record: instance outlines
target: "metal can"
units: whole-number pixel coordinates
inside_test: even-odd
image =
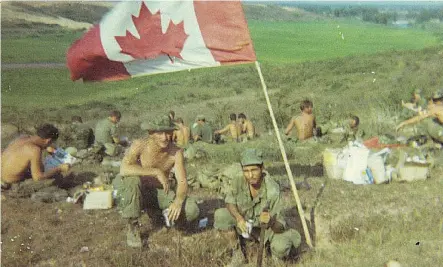
[[[162,212],[165,222],[165,223],[167,227],[171,227],[174,226],[174,222],[171,223],[168,217],[169,213],[169,209],[168,208],[162,211]]]
[[[241,235],[245,238],[247,239],[250,238],[250,235],[252,231],[253,225],[253,220],[250,219],[246,221],[246,232],[243,232]]]

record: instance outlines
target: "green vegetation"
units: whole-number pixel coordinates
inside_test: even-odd
[[[15,38],[10,38],[2,39],[2,58],[1,60],[3,64],[8,63],[21,63],[44,62],[65,62],[66,54],[67,50],[74,40],[81,37],[82,32],[73,32],[57,31],[55,34],[52,29],[48,29],[52,33],[35,33],[22,38],[23,37]]]
[[[438,39],[432,33],[420,30],[404,29],[397,29],[371,24],[366,24],[354,21],[318,22],[299,22],[295,23],[285,22],[277,22],[249,21],[250,30],[259,61],[278,63],[302,62],[336,58],[352,55],[373,54],[380,52],[394,50],[405,50],[420,49],[438,44]]]

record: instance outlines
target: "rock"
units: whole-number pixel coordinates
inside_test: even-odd
[[[32,193],[31,199],[38,202],[43,202],[47,203],[65,201],[68,196],[68,192],[55,186],[50,186],[52,187],[45,188],[33,194]]]

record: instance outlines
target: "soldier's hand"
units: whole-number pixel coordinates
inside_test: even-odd
[[[59,165],[60,172],[64,172],[63,173],[68,171],[70,169],[70,165],[66,163]]]
[[[168,217],[169,221],[176,221],[179,217],[181,212],[182,202],[181,202],[176,199],[176,200],[172,201],[174,202],[169,206],[169,210]]]
[[[260,223],[264,224],[268,224],[269,222],[271,217],[270,216],[269,212],[261,212],[260,217],[259,216]]]
[[[160,172],[159,173],[157,176],[157,177],[159,181],[162,185],[163,187],[163,191],[164,189],[165,193],[168,193],[169,189],[169,179],[164,173]]]
[[[244,218],[240,218],[242,219],[237,220],[237,226],[241,231],[242,233],[246,233],[247,231],[246,220],[245,222]]]

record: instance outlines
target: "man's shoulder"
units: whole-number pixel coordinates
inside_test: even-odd
[[[267,195],[271,198],[274,197],[278,197],[280,194],[280,187],[277,181],[268,174],[270,173],[267,173],[265,179],[265,183],[267,191]]]

